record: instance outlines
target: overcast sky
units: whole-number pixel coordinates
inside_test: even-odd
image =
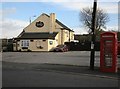
[[[17,37],[22,30],[29,24],[29,17],[30,19],[30,16],[32,21],[42,14],[43,13],[45,13],[49,15],[51,13],[56,13],[56,18],[64,24],[75,31],[75,34],[84,34],[87,32],[87,28],[86,30],[83,25],[80,21],[79,18],[80,20],[79,14],[81,9],[87,7],[92,7],[93,5],[93,1],[95,0],[73,0],[71,3],[71,0],[33,0],[2,0],[2,3],[0,3],[0,26],[1,32],[0,37],[5,38],[10,38]],[[107,12],[110,18],[110,20],[107,24],[107,29],[105,30],[118,30],[118,0],[98,0],[98,8],[104,9],[105,12]],[[32,17],[35,15],[36,15],[36,17]]]

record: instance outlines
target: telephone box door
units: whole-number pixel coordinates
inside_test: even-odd
[[[112,32],[106,32],[101,34],[100,50],[100,70],[104,72],[117,72],[117,34]]]

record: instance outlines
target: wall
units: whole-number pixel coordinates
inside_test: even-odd
[[[16,43],[13,43],[13,51],[17,51],[16,47]]]
[[[21,40],[17,42],[18,46],[17,45],[17,50],[16,49],[15,45],[16,47],[16,43],[14,43],[15,46],[13,47],[14,51],[22,51],[28,51],[29,48],[29,50],[34,51],[49,51],[53,48],[57,46],[56,41],[51,39],[40,39],[42,40],[37,39],[39,40],[32,40],[30,41],[29,39],[29,45],[28,49],[25,49],[23,50],[21,46],[21,41],[23,40]],[[40,46],[43,47],[41,50]],[[52,42],[52,44],[49,43]],[[44,40],[44,41],[43,42],[43,40]]]
[[[70,32],[70,40],[74,40],[74,32]]]
[[[23,40],[21,40],[18,42],[17,43],[19,44],[17,48],[18,51],[21,51],[19,50],[23,51],[28,51],[29,48],[30,51],[48,51],[48,40],[46,39],[38,40],[40,39],[37,40],[29,40],[29,45],[28,49],[25,49],[23,50],[21,46],[21,41]],[[14,49],[15,50],[16,50],[15,46]],[[41,45],[42,48],[40,48]],[[43,42],[43,40],[44,40],[44,41]]]
[[[70,51],[90,51],[91,49],[91,42],[89,41],[85,41],[87,42],[67,42],[65,43],[68,47]],[[100,42],[95,42],[95,51],[100,51]]]
[[[54,13],[52,13],[51,12],[50,17],[45,14],[40,15],[40,16],[25,28],[24,29],[25,32],[34,32],[32,33],[36,32],[34,33],[39,32],[58,32],[58,33],[55,38],[55,40],[53,40],[47,39],[45,42],[41,41],[45,39],[39,40],[34,40],[32,43],[30,40],[30,45],[29,49],[31,49],[33,51],[48,51],[52,48],[55,47],[60,44],[64,44],[64,42],[68,42],[69,40],[69,31],[65,29],[63,29],[63,27],[59,25],[59,24],[54,21],[56,21],[56,17]],[[44,26],[42,27],[36,27],[36,22],[37,22],[39,21],[44,22]],[[43,49],[41,49],[38,47],[36,47],[36,43],[37,41],[41,42],[39,43],[44,46]],[[70,39],[73,40],[74,38],[73,32],[70,32]],[[20,44],[18,41],[17,45],[18,43],[17,47],[18,45],[17,49],[20,50],[21,50]],[[53,45],[49,45],[49,41],[53,41],[54,44]],[[14,48],[15,50],[15,47]]]
[[[36,40],[32,40],[34,41],[30,42],[29,50],[30,49],[33,51],[47,51],[48,47],[48,43],[47,45],[48,41],[47,39],[38,40],[40,39]]]
[[[56,46],[55,40],[49,39],[48,40],[48,51],[52,50],[55,46],[56,48],[55,44]],[[52,44],[50,44],[50,41],[54,43]]]
[[[50,24],[49,25],[50,19],[50,18],[44,14],[43,14],[40,16],[30,24],[25,28],[24,29],[25,32],[49,32],[49,28]],[[36,25],[36,21],[37,22],[40,21],[44,23],[44,26],[42,27],[36,27],[35,23]]]

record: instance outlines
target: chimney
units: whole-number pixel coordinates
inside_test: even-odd
[[[56,18],[55,13],[51,13],[50,16],[50,33],[56,32],[55,31],[55,24]]]

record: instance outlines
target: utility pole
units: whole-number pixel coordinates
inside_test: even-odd
[[[97,5],[97,0],[94,0],[93,10],[92,17],[92,38],[91,45],[91,49],[90,62],[90,69],[93,70],[94,70],[94,66],[95,56],[95,41],[96,35],[95,37],[96,24],[96,19]]]
[[[120,32],[120,14],[118,14],[118,32]],[[118,13],[120,13],[120,0],[118,3]]]

